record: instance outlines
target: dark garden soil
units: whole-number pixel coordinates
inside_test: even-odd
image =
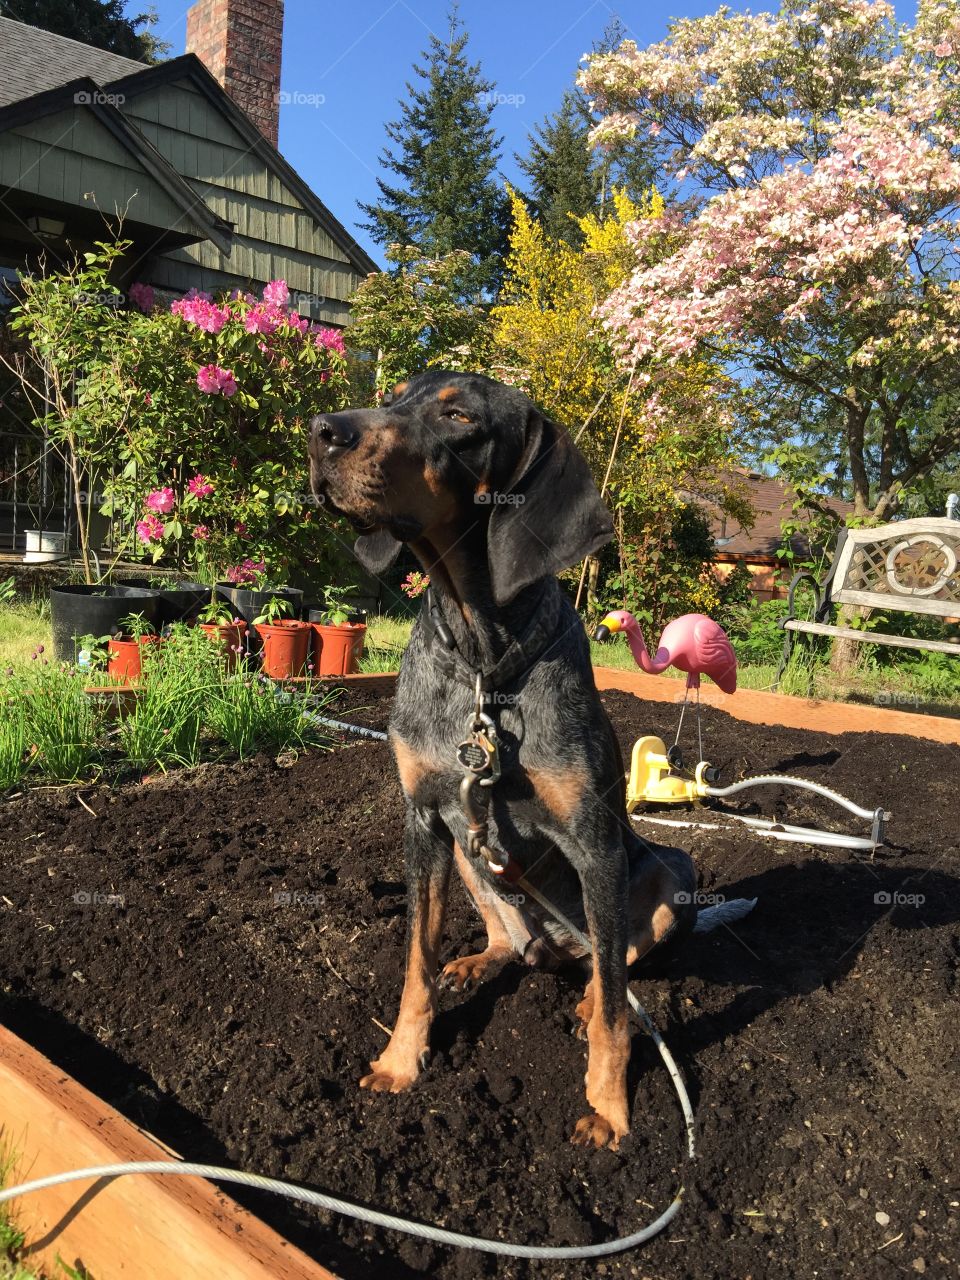
[[[746,771],[791,771],[893,811],[889,846],[875,857],[764,841],[744,831],[687,833],[707,892],[760,898],[752,916],[651,961],[634,985],[685,1071],[698,1118],[698,1163],[684,1167],[682,1126],[673,1090],[649,1041],[637,1034],[632,1061],[633,1131],[617,1153],[584,1151],[566,1140],[583,1110],[584,1045],[571,1034],[579,980],[510,966],[475,994],[442,993],[431,1064],[412,1092],[396,1097],[360,1093],[355,1082],[383,1045],[400,997],[404,926],[399,790],[385,745],[365,742],[279,764],[266,759],[81,794],[69,789],[32,792],[0,806],[0,1019],[131,1118],[192,1159],[232,1163],[448,1227],[526,1242],[582,1243],[630,1232],[660,1213],[683,1179],[689,1199],[672,1228],[642,1250],[596,1263],[528,1264],[451,1251],[230,1190],[299,1245],[345,1277],[613,1276],[730,1278],[956,1276],[960,1250],[957,1239],[960,1023],[957,1016],[960,749],[876,734],[834,736],[746,725],[710,708],[704,713],[708,754],[730,780]],[[669,732],[676,707],[605,695],[626,750],[639,732]],[[454,891],[444,960],[482,945],[479,923],[459,887]],[[767,808],[791,821],[842,822],[839,809],[773,795]],[[378,702],[363,719],[382,726],[389,708]]]

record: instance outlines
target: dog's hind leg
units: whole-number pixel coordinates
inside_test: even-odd
[[[405,858],[409,900],[406,968],[399,1012],[389,1043],[381,1056],[370,1064],[371,1072],[360,1080],[360,1087],[377,1092],[400,1092],[412,1084],[425,1064],[429,1049],[429,1031],[437,1007],[437,970],[452,861],[452,837],[439,818],[420,814],[408,803],[405,827]]]
[[[493,975],[513,956],[522,954],[530,936],[517,909],[499,899],[494,890],[485,883],[458,845],[454,844],[454,854],[457,868],[466,888],[482,918],[487,931],[487,944],[482,952],[459,957],[444,966],[440,985],[465,990]]]

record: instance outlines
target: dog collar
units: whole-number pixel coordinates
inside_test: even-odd
[[[486,693],[503,688],[526,674],[541,657],[549,642],[553,638],[560,616],[563,600],[559,586],[555,579],[546,579],[541,593],[533,608],[530,622],[520,635],[512,640],[498,662],[490,668],[475,668],[467,662],[457,648],[454,638],[430,589],[425,592],[420,619],[430,656],[440,671],[474,690],[479,676],[481,690]]]

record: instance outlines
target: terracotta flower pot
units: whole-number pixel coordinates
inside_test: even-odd
[[[240,655],[238,651],[242,646],[246,630],[246,623],[242,622],[220,624],[216,623],[201,623],[200,628],[212,641],[218,644],[224,656],[226,669],[230,671],[235,670]]]
[[[284,679],[303,674],[307,661],[311,635],[309,624],[293,619],[283,619],[273,623],[259,623],[256,628],[263,642],[262,659],[262,672],[275,679]]]
[[[313,656],[314,674],[321,676],[339,676],[358,672],[364,644],[366,624],[360,623],[329,624],[311,620],[309,625],[313,635]]]
[[[154,635],[145,635],[136,639],[126,639],[119,637],[112,637],[108,643],[108,660],[107,671],[110,676],[124,683],[130,683],[140,679],[142,672],[142,651],[144,646],[161,643],[161,637]]]

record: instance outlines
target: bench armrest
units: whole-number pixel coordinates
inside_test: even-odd
[[[814,618],[818,620],[824,607],[824,600],[819,581],[809,570],[799,570],[792,578],[788,587],[787,606],[787,615],[781,619],[779,624],[781,628],[785,628],[787,622],[795,620],[795,592],[800,583],[806,581],[812,584],[814,590],[815,600]]]

